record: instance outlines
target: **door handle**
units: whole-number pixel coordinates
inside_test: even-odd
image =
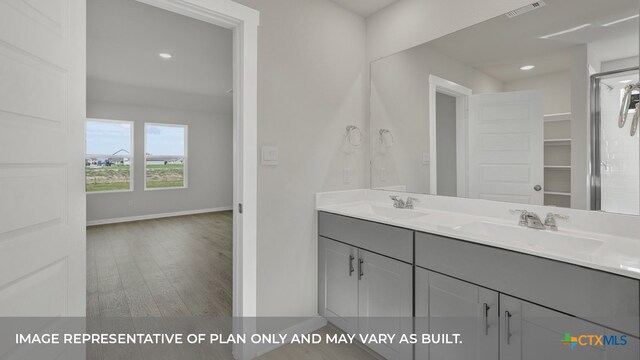
[[[349,276],[351,277],[354,270],[353,262],[355,258],[354,256],[350,254],[349,257]]]
[[[361,258],[359,258],[358,272],[359,272],[358,280],[362,279],[363,275],[364,277],[363,266],[364,260]]]
[[[542,190],[542,186],[540,185],[536,185],[534,188],[534,190],[538,192]]]
[[[504,315],[505,321],[505,341],[508,346],[510,343],[510,335],[511,337],[510,330],[510,319],[512,315],[511,314],[509,311],[505,311],[505,317]]]
[[[488,335],[488,331],[489,327],[488,322],[488,318],[490,307],[487,303],[483,303],[483,320],[484,332],[486,336]]]

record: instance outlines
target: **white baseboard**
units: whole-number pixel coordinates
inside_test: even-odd
[[[327,321],[324,317],[316,316],[318,317],[311,318],[290,327],[279,332],[279,334],[288,334],[287,339],[291,341],[291,334],[308,334],[313,332],[327,325]],[[255,353],[255,358],[265,354],[287,344],[265,344],[263,345],[259,345]]]
[[[119,223],[137,221],[171,217],[190,215],[214,212],[228,211],[232,210],[232,206],[227,206],[229,207],[224,207],[183,211],[176,212],[153,214],[126,217],[107,219],[87,221],[87,226],[101,225]]]

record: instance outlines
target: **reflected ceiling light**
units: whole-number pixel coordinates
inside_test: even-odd
[[[632,82],[634,80],[623,80],[619,82],[622,84],[627,84]]]
[[[577,31],[585,28],[591,26],[591,25],[589,22],[588,24],[584,24],[570,29],[565,30],[555,33],[539,37],[542,39],[549,39],[549,38],[561,35],[568,33]]]
[[[169,53],[166,53],[162,52],[164,53],[159,53],[159,56],[164,59],[171,59],[172,57],[173,56]]]
[[[640,17],[640,14],[636,14],[636,15],[631,16],[621,19],[617,20],[604,24],[603,24],[600,26],[606,27],[620,23],[634,19]]]
[[[536,67],[533,65],[525,65],[527,66],[523,66],[519,68],[524,71],[528,71],[533,69]]]

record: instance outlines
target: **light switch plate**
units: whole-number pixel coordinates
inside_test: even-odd
[[[345,184],[349,184],[351,183],[352,175],[352,170],[350,167],[346,167],[344,168],[343,169],[343,183]]]
[[[429,165],[430,163],[430,154],[426,152],[425,151],[422,155],[422,161],[423,165]]]
[[[277,166],[279,163],[279,148],[276,146],[263,146],[261,150],[261,164],[267,166]]]

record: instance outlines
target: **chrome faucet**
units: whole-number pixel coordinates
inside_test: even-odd
[[[554,231],[558,231],[557,222],[556,224],[556,219],[566,220],[569,219],[569,215],[565,215],[553,213],[551,213],[551,212],[547,214],[544,224],[549,230]]]
[[[397,195],[392,195],[389,197],[393,200],[394,204],[393,206],[396,208],[405,208],[405,202]]]
[[[391,195],[390,198],[394,201],[394,205],[392,205],[396,208],[403,209],[414,209],[415,202],[419,202],[419,199],[412,197],[408,197],[406,201],[402,200],[398,195]]]
[[[536,213],[525,210],[509,210],[513,213],[520,213],[519,224],[521,226],[527,227],[532,229],[558,231],[557,225],[555,219],[568,219],[569,216],[551,213],[548,213],[544,222],[544,224]]]
[[[519,225],[522,226],[535,229],[542,230],[546,229],[545,225],[542,222],[540,218],[536,213],[530,212],[526,210],[511,210],[512,213],[520,213]]]
[[[414,209],[414,206],[416,202],[420,202],[418,201],[420,200],[414,197],[408,197],[406,201],[405,202],[405,208],[408,209]]]

